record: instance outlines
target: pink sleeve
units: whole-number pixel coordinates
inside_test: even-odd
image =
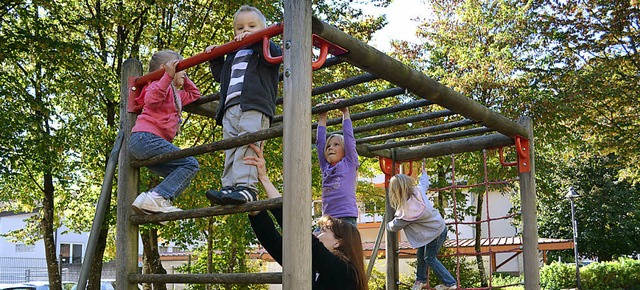
[[[201,93],[194,83],[187,76],[184,80],[183,89],[179,93],[183,106],[193,102],[201,97]]]
[[[158,80],[153,82],[147,86],[145,88],[139,97],[143,98],[145,106],[153,107],[157,106],[165,101],[170,85],[173,80],[171,76],[165,73],[162,78]]]

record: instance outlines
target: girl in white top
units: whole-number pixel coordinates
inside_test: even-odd
[[[436,286],[436,290],[457,288],[456,280],[437,258],[437,254],[447,237],[445,221],[426,196],[426,192],[430,185],[428,173],[423,169],[418,186],[413,177],[403,174],[398,174],[391,178],[389,184],[389,197],[392,207],[396,210],[394,219],[388,223],[387,228],[391,233],[404,229],[406,237],[413,248],[417,248],[417,264],[416,281],[412,289],[414,290],[426,288],[428,284],[426,274],[428,265],[443,284]]]

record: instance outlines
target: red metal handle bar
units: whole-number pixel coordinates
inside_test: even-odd
[[[525,151],[528,149],[525,147],[523,147],[522,142],[523,137],[519,136],[516,136],[515,140],[516,146],[515,146],[520,156],[524,157],[522,158],[527,158],[529,157],[529,153]]]
[[[181,71],[197,65],[204,62],[223,56],[232,51],[234,51],[260,41],[264,37],[272,37],[283,33],[283,24],[279,23],[245,36],[242,41],[232,41],[219,46],[213,49],[210,53],[204,52],[195,55],[179,62],[176,67],[176,71]],[[154,71],[136,79],[134,85],[136,87],[141,87],[152,81],[160,79],[164,73],[164,69],[162,67],[161,69]]]
[[[503,148],[505,147],[501,147],[497,150],[499,150],[499,159],[501,164],[506,167],[509,166],[513,166],[517,165],[517,162],[508,162],[510,163],[505,162],[505,159],[503,153]]]
[[[329,48],[329,44],[325,42],[321,44],[320,49],[320,53],[317,59],[317,60],[312,62],[312,70],[316,70],[320,68],[325,63]]]
[[[282,54],[281,56],[272,57],[270,51],[270,36],[264,34],[263,39],[263,55],[266,61],[271,64],[278,64],[282,62],[283,58]]]
[[[320,68],[325,62],[329,51],[330,45],[329,43],[323,40],[314,34],[313,39],[314,45],[320,47],[320,53],[316,61],[312,61],[312,70],[316,70]],[[266,61],[272,64],[280,64],[283,60],[283,56],[272,57],[270,53],[270,46],[269,42],[270,36],[266,35],[263,38],[263,55]]]

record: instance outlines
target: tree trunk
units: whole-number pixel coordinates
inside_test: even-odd
[[[96,245],[95,254],[91,262],[91,266],[88,279],[87,289],[100,289],[100,281],[102,277],[103,259],[104,251],[105,251],[109,225],[108,222],[110,220],[107,215],[103,221]],[[110,204],[106,206],[109,208]]]
[[[484,198],[483,194],[477,194],[477,202],[476,207],[475,220],[477,223],[475,226],[475,251],[480,253],[481,249],[481,224],[479,223],[482,219],[482,212],[483,198]],[[486,271],[484,265],[483,260],[483,256],[479,253],[476,257],[476,262],[481,280],[481,287],[487,287]]]
[[[207,237],[207,272],[205,273],[209,274],[213,272],[213,261],[212,257],[213,253],[213,239],[211,235],[212,234],[208,234]],[[208,221],[208,233],[210,233],[213,231],[213,226],[214,218],[209,216]],[[210,290],[212,285],[206,284],[205,287],[206,290]]]
[[[167,274],[166,270],[162,266],[158,249],[157,230],[155,229],[148,230],[141,230],[141,236],[143,244],[144,262],[146,266],[147,266],[151,273],[156,274]],[[166,290],[166,283],[153,283],[153,290]]]
[[[44,175],[43,187],[44,185],[44,196],[42,212],[41,227],[44,243],[47,268],[49,279],[49,288],[53,290],[61,290],[61,279],[59,269],[59,262],[57,258],[56,241],[54,235],[54,193],[53,178],[51,173],[47,171]]]

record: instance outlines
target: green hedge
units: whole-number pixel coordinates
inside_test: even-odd
[[[580,273],[581,289],[586,290],[640,290],[640,261],[626,258],[622,258],[616,261],[608,262],[592,263],[586,266],[580,268]],[[576,288],[576,281],[575,264],[567,264],[556,262],[542,268],[540,272],[541,288],[549,290],[558,290],[563,289]]]

